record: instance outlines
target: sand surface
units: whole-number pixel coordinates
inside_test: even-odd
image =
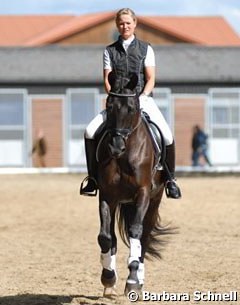
[[[123,294],[126,278],[128,273],[127,266],[128,249],[119,240],[119,250],[117,258],[118,274],[117,299],[111,300],[102,297],[103,289],[100,282],[101,267],[99,261],[100,253],[97,238],[99,227],[97,198],[79,196],[78,190],[82,175],[28,174],[30,175],[0,175],[0,305],[27,305],[110,304],[130,304]],[[168,302],[138,302],[138,304],[227,304],[235,305],[240,304],[240,179],[236,177],[223,177],[207,178],[179,178],[178,182],[182,189],[183,196],[182,200],[169,200],[164,195],[160,211],[164,222],[170,222],[180,228],[180,233],[172,237],[164,252],[162,261],[146,261],[146,274],[144,290],[161,294],[164,291],[190,295],[190,301]],[[195,291],[219,293],[238,291],[238,301],[195,302],[192,297]]]

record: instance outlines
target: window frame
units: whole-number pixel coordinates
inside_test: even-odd
[[[101,111],[99,93],[99,89],[95,87],[91,87],[87,88],[68,88],[66,91],[66,97],[64,110],[65,124],[66,128],[65,129],[65,140],[66,138],[65,147],[65,152],[64,164],[69,167],[78,167],[85,168],[86,166],[86,160],[85,156],[83,162],[76,163],[72,163],[70,159],[70,154],[71,154],[70,150],[71,140],[74,141],[74,139],[72,136],[72,132],[74,131],[78,131],[81,133],[79,134],[84,134],[85,129],[88,124],[90,123],[91,119],[87,123],[79,124],[72,124],[71,117],[72,110],[71,107],[71,101],[72,103],[71,96],[73,94],[84,94],[88,93],[93,94],[94,98],[93,100],[94,106],[94,113],[92,117],[92,119]],[[83,144],[84,137],[78,139],[81,146],[83,145],[82,142]],[[83,150],[83,147],[81,147],[81,150]]]
[[[23,105],[22,110],[23,120],[22,124],[10,124],[8,125],[0,124],[0,131],[22,131],[22,138],[17,138],[22,141],[22,154],[21,163],[0,165],[0,167],[11,166],[18,166],[16,167],[23,166],[21,167],[27,166],[29,161],[28,158],[28,134],[27,129],[28,131],[29,116],[28,112],[29,106],[28,97],[28,93],[26,89],[18,88],[14,89],[10,88],[0,88],[0,96],[1,94],[10,95],[17,94],[22,95],[22,101]]]

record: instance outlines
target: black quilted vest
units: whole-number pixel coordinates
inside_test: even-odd
[[[112,70],[115,71],[116,75],[124,77],[128,77],[130,73],[136,73],[138,76],[138,80],[137,91],[139,94],[143,91],[145,83],[144,68],[144,61],[147,53],[148,43],[142,41],[135,38],[131,43],[126,52],[122,45],[120,36],[119,39],[111,45],[107,46],[107,50],[109,54],[111,60],[112,66]]]

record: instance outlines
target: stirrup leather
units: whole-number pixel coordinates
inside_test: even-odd
[[[82,181],[82,182],[80,186],[80,195],[91,196],[96,196],[97,194],[97,182],[95,178],[88,176]],[[95,185],[94,189],[91,191],[85,191],[84,188],[87,188],[88,184],[85,186],[83,185],[87,182],[90,182],[88,181],[92,181]]]

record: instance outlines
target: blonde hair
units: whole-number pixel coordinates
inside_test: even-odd
[[[119,21],[121,16],[124,15],[129,15],[133,18],[134,22],[137,22],[137,18],[134,11],[129,8],[123,8],[119,10],[116,14],[115,21],[117,25]]]

